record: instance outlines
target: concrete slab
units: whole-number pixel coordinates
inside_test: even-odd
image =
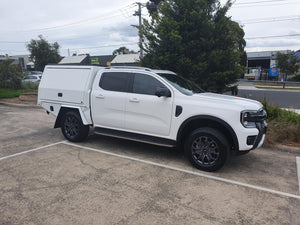
[[[0,197],[1,212],[0,217],[0,223],[25,224],[144,224],[239,224],[243,223],[250,224],[298,224],[300,221],[297,215],[300,201],[296,199],[285,197],[220,182],[130,160],[102,154],[71,146],[61,144],[43,150],[22,155],[1,162],[1,178],[0,189],[2,193]]]

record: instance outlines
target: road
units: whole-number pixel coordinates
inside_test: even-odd
[[[286,90],[280,90],[260,89],[256,88],[250,83],[252,82],[243,82],[239,84],[239,88],[238,95],[242,97],[258,100],[262,100],[265,99],[269,102],[274,104],[279,105],[283,108],[289,108],[300,109],[300,91]]]
[[[298,151],[289,153],[279,150],[261,148],[241,157],[232,157],[229,163],[220,171],[213,173],[202,172],[193,168],[180,152],[171,149],[95,135],[91,133],[87,141],[75,144],[65,141],[59,129],[53,129],[54,117],[47,115],[42,109],[32,108],[19,108],[0,105],[0,224],[300,224],[299,210],[300,202],[299,181],[297,171]]]

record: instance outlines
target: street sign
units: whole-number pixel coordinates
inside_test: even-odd
[[[279,72],[278,74],[279,70],[279,69],[275,67],[271,68],[270,69],[269,76],[278,76]]]
[[[99,60],[98,57],[92,57],[91,60],[91,64],[99,64]]]

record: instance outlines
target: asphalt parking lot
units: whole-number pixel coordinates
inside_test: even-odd
[[[298,153],[262,148],[240,157],[233,157],[223,169],[215,173],[207,173],[194,169],[184,157],[176,150],[111,138],[91,134],[86,142],[75,144],[65,141],[59,130],[53,128],[55,118],[46,114],[41,108],[23,108],[0,105],[0,224],[300,224],[300,197],[297,165]]]

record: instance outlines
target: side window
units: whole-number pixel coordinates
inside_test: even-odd
[[[155,78],[151,76],[143,74],[135,74],[134,78],[133,87],[133,93],[149,95],[155,95],[155,94],[157,87],[166,87],[162,83]]]
[[[110,91],[123,92],[128,92],[130,76],[130,73],[118,72],[108,72],[102,74],[99,86],[103,89],[106,90]]]

